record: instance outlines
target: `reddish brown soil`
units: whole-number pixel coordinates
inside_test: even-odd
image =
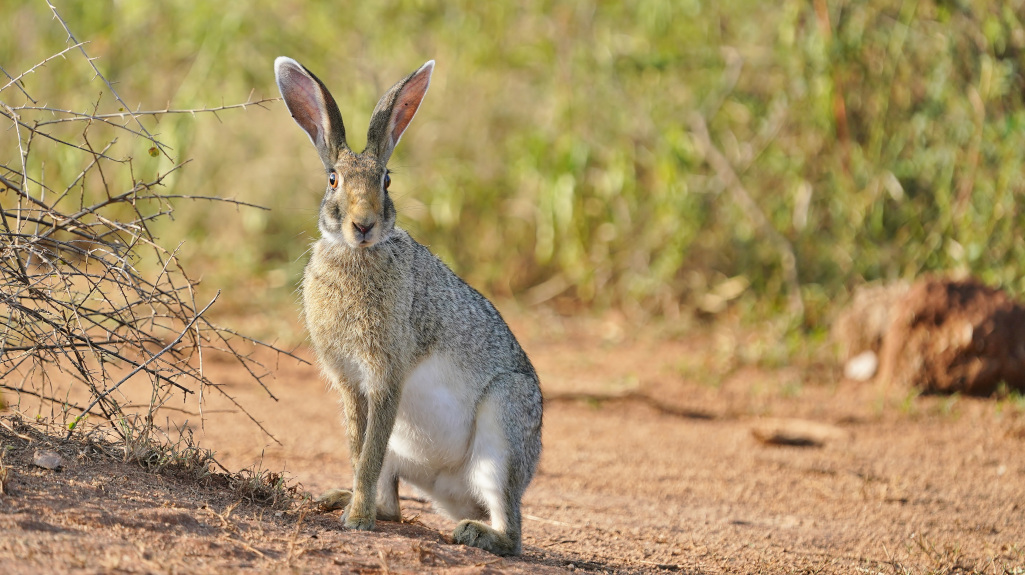
[[[1025,573],[1025,401],[1012,398],[919,397],[905,390],[839,381],[831,368],[753,365],[752,357],[771,358],[781,342],[724,327],[637,327],[617,318],[571,320],[539,313],[515,317],[512,325],[539,369],[547,398],[542,464],[525,498],[524,556],[504,559],[450,543],[452,524],[405,490],[404,523],[381,522],[374,533],[346,532],[336,513],[322,515],[307,508],[281,511],[239,500],[222,482],[153,474],[73,444],[48,443],[64,455],[66,467],[56,472],[30,466],[32,453],[49,442],[25,432],[31,443],[0,426],[10,493],[0,496],[0,567],[3,573],[96,572],[548,573],[570,571],[640,573]],[[206,366],[281,442],[269,440],[237,413],[220,412],[224,405],[208,404],[201,440],[231,470],[259,462],[266,470],[286,472],[311,493],[352,483],[336,402],[312,367],[281,360],[272,401],[229,363]],[[766,427],[809,434],[804,447],[775,443]]]

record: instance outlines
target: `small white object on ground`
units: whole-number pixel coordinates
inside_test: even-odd
[[[861,382],[871,379],[875,374],[878,368],[878,358],[875,352],[869,350],[861,353],[853,357],[847,361],[844,367],[844,376],[849,379]]]

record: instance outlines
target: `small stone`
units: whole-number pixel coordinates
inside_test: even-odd
[[[60,455],[51,451],[35,451],[33,459],[33,464],[39,467],[51,470],[56,470],[63,466],[63,461]]]
[[[766,418],[756,422],[751,429],[752,435],[763,444],[804,447],[821,447],[830,442],[841,441],[847,438],[848,434],[840,428],[829,424],[798,419],[780,419]]]

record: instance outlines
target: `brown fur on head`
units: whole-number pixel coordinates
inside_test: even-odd
[[[394,228],[396,212],[387,190],[390,181],[387,164],[395,147],[414,116],[429,86],[434,64],[431,60],[392,87],[379,101],[371,117],[366,147],[362,153],[354,153],[347,145],[342,117],[331,94],[319,79],[296,61],[282,56],[274,62],[279,89],[293,118],[306,132],[317,149],[327,172],[328,186],[321,206],[319,227],[323,237],[354,248],[368,248],[388,238]]]
[[[380,164],[373,156],[366,154],[356,154],[345,148],[328,172],[329,184],[322,203],[318,225],[322,236],[344,243],[355,248],[367,248],[386,238],[394,228],[396,212],[385,183],[390,179],[387,168]]]

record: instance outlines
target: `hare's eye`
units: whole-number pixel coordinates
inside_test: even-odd
[[[339,181],[338,175],[335,171],[331,171],[328,176],[329,185],[333,189],[337,189]]]
[[[390,186],[391,180],[389,173],[385,172],[387,173],[384,175],[383,186],[384,190],[388,190],[389,186]]]

